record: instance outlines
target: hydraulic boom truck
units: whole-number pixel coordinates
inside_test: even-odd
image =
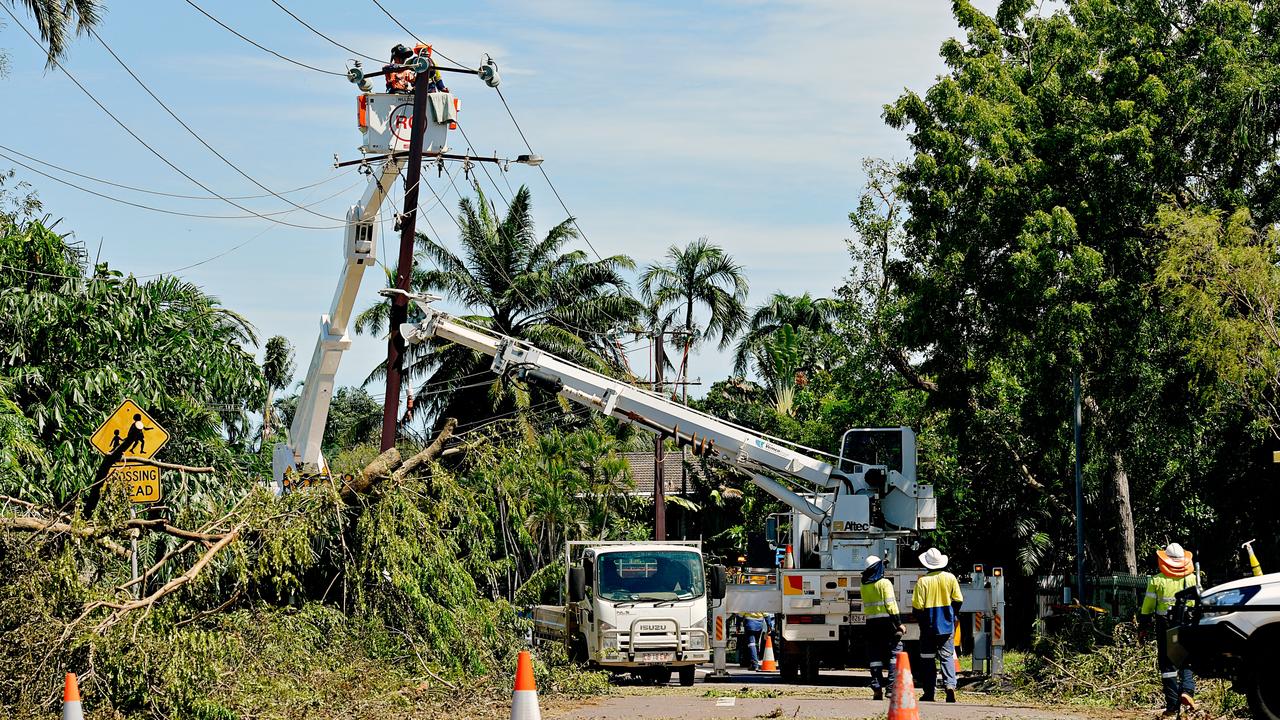
[[[407,343],[422,343],[436,337],[493,357],[492,372],[512,377],[673,441],[676,445],[741,471],[755,484],[791,509],[769,527],[789,529],[785,536],[775,530],[775,540],[795,548],[798,567],[780,569],[772,585],[729,585],[724,602],[714,603],[711,643],[717,675],[724,673],[727,614],[754,611],[775,615],[782,631],[778,662],[785,678],[814,678],[823,664],[844,668],[862,647],[861,632],[865,624],[860,597],[860,574],[870,554],[884,559],[902,606],[910,608],[910,594],[923,569],[902,567],[900,549],[910,550],[914,534],[936,526],[936,506],[932,486],[917,483],[915,434],[909,427],[853,429],[843,435],[842,451],[835,464],[801,453],[788,444],[688,407],[663,396],[576,365],[523,342],[462,321],[430,305],[436,297],[410,293],[424,319],[400,327]],[[965,612],[975,613],[975,637],[981,643],[1002,645],[1003,579],[998,568],[989,579],[979,570],[966,590]],[[625,601],[631,608],[658,608],[663,602],[640,595]],[[605,593],[599,572],[587,578],[597,599]],[[918,639],[918,629],[908,624],[908,640]],[[637,642],[633,635],[618,642]]]

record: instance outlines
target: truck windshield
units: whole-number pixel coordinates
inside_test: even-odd
[[[633,602],[692,599],[704,594],[704,576],[702,560],[698,552],[654,550],[613,552],[603,554],[597,559],[599,596],[607,600]]]

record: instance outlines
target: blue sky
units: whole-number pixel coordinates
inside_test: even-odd
[[[903,158],[908,150],[902,134],[883,125],[880,108],[908,87],[922,92],[943,69],[936,49],[957,32],[948,1],[762,0],[615,3],[561,0],[430,3],[382,0],[398,19],[449,56],[474,67],[487,52],[499,62],[507,100],[554,183],[600,254],[627,253],[641,266],[660,259],[668,246],[706,236],[736,257],[749,275],[753,305],[776,291],[828,296],[852,270],[845,246],[864,156]],[[340,218],[363,191],[363,180],[332,168],[333,157],[357,158],[353,87],[346,80],[291,65],[248,45],[182,2],[108,0],[101,37],[204,139],[252,177],[277,192],[329,180],[288,197],[320,214]],[[180,271],[253,322],[263,338],[284,334],[298,349],[300,380],[341,267],[341,230],[301,230],[258,219],[201,219],[156,213],[93,197],[18,167],[62,226],[116,269],[141,275]],[[0,144],[76,172],[174,194],[205,194],[122,131],[58,70],[45,71],[43,54],[2,14],[0,46],[9,56],[9,75],[0,79],[7,100],[0,112]],[[263,193],[194,140],[138,87],[92,36],[75,39],[64,64],[98,99],[166,157],[219,194],[242,196]],[[201,7],[250,38],[304,63],[342,73],[349,55],[314,35],[267,0],[195,0]],[[407,37],[372,2],[280,0],[295,14],[344,44],[378,58]],[[473,78],[450,76],[449,86],[463,101],[462,121],[478,150],[510,156],[525,150],[495,93]],[[150,196],[49,172],[112,196],[185,213],[243,215],[225,202]],[[531,186],[539,228],[544,230],[565,216],[537,171],[513,165],[506,180]],[[357,384],[385,352],[384,340],[358,335],[337,376],[340,384]],[[457,195],[433,172],[426,175],[446,207],[425,194],[426,219],[449,241]],[[711,381],[729,374],[729,355],[708,349],[695,356],[690,374]],[[289,205],[271,197],[240,202],[258,212],[291,210]],[[277,218],[302,225],[326,226],[334,223],[299,210]],[[359,307],[370,305],[383,278],[367,273]],[[394,256],[396,239],[388,223],[380,251]]]

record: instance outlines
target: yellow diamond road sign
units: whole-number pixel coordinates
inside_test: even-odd
[[[134,458],[150,459],[168,442],[169,434],[132,400],[125,400],[107,420],[94,432],[90,439],[95,448],[104,455],[110,455],[123,446],[122,461]]]

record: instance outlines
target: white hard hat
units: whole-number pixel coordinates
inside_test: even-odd
[[[1166,546],[1165,551],[1166,556],[1175,560],[1180,560],[1184,558],[1185,552],[1183,548],[1180,544],[1175,542],[1176,543],[1170,543]]]
[[[869,569],[882,560],[874,555],[870,555],[872,556],[868,556],[865,562],[865,569]]]

